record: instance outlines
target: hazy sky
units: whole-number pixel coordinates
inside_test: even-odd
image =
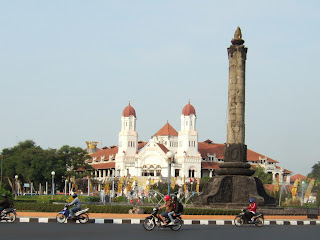
[[[197,127],[200,142],[209,139],[217,143],[224,143],[226,139],[228,80],[228,62],[227,49],[237,27],[241,27],[245,44],[248,49],[246,71],[246,143],[248,148],[279,161],[279,165],[296,173],[307,174],[313,165],[319,161],[320,150],[318,146],[320,114],[318,107],[320,81],[319,76],[320,36],[319,32],[320,14],[320,0],[235,1],[147,0],[110,1],[106,0],[83,1],[79,0],[29,1],[0,0],[0,78],[1,84],[0,149],[14,146],[20,141],[32,139],[43,148],[59,148],[64,145],[86,147],[85,140],[97,140],[104,146],[117,145],[122,112],[130,100],[137,113],[137,129],[140,140],[147,141],[168,121],[176,130],[180,131],[180,116],[183,108],[190,100],[197,112]]]

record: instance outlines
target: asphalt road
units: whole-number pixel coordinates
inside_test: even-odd
[[[225,239],[270,239],[274,240],[279,239],[286,239],[290,240],[295,239],[319,239],[320,233],[320,225],[306,226],[264,226],[260,228],[253,226],[243,226],[239,228],[235,226],[203,225],[183,225],[180,231],[176,232],[169,229],[161,229],[157,228],[149,232],[143,229],[142,225],[124,224],[64,224],[50,223],[46,224],[36,223],[0,223],[0,239],[3,240],[35,240],[39,239],[43,240],[60,239],[94,240],[97,239],[117,239],[142,240],[147,239],[155,240],[159,239],[164,240],[176,240]]]

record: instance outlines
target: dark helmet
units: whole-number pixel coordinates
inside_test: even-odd
[[[177,200],[177,196],[176,195],[172,195],[171,198],[173,202],[176,202]]]
[[[251,203],[255,202],[254,198],[250,198],[249,201]]]
[[[7,198],[7,194],[3,193],[5,194],[2,194],[2,197]]]
[[[77,194],[75,193],[71,196],[74,198],[78,197],[77,196]]]

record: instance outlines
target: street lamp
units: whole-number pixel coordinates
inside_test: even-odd
[[[2,183],[3,177],[2,179],[3,169],[3,165],[4,155],[0,155],[1,157],[1,185],[2,187]]]
[[[52,178],[52,198],[53,200],[54,192],[54,180],[55,172],[53,171],[51,172]]]
[[[173,161],[174,157],[174,153],[171,151],[169,151],[165,154],[167,155],[168,169],[168,195],[170,196],[171,180],[171,164]]]
[[[304,187],[305,183],[303,180],[301,183],[301,190],[302,188],[301,193],[301,207],[303,205],[304,201]]]
[[[15,199],[17,199],[17,192],[18,188],[17,190],[18,183],[17,185],[18,178],[18,175],[15,175]]]

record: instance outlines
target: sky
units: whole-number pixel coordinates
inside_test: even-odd
[[[228,68],[227,49],[237,27],[241,27],[243,38],[248,49],[246,68],[246,143],[248,148],[278,161],[279,165],[293,172],[305,175],[311,172],[313,165],[319,162],[320,149],[318,145],[320,114],[318,110],[320,81],[319,76],[320,36],[319,32],[320,14],[320,1],[280,0],[261,1],[253,0],[234,1],[188,0],[109,0],[56,0],[52,1],[34,0],[0,0],[0,110],[0,150],[12,147],[24,140],[31,139],[43,148],[59,148],[64,145],[86,147],[85,141],[99,141],[98,147],[117,145],[121,122],[122,111],[130,102],[136,111],[139,140],[147,141],[168,121],[176,130],[180,131],[180,118],[183,108],[189,101],[196,109],[199,141],[210,139],[216,143],[225,143],[227,126]]]

